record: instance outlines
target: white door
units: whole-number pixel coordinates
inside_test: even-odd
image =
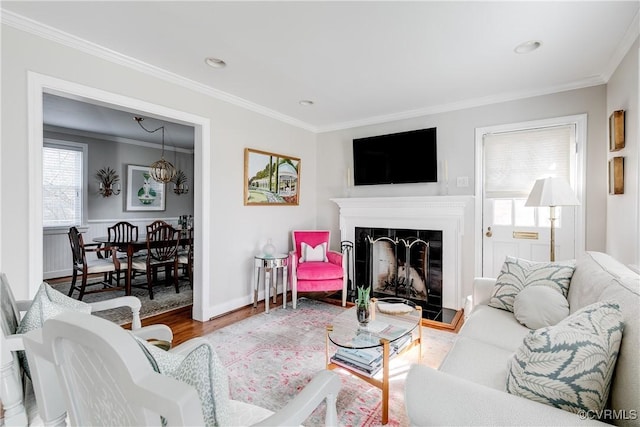
[[[533,128],[524,126],[495,133],[486,132],[482,137],[482,247],[482,275],[486,277],[497,277],[506,256],[513,256],[536,261],[550,261],[550,207],[525,207],[525,202],[536,179],[551,176],[563,177],[576,189],[578,165],[576,142],[576,123],[564,123]],[[555,260],[576,258],[576,206],[555,207]]]

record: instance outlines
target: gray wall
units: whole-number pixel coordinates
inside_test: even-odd
[[[353,170],[352,139],[362,137],[422,128],[437,127],[439,166],[446,158],[448,165],[449,195],[475,195],[475,128],[587,113],[588,117],[586,165],[587,173],[585,191],[586,229],[586,250],[605,251],[607,189],[606,184],[607,170],[603,146],[607,136],[606,118],[606,85],[592,87],[524,99],[375,125],[325,133],[318,135],[318,170],[322,172],[322,179],[317,182],[318,227],[331,229],[333,240],[339,239],[339,209],[329,198],[335,197],[363,197],[437,195],[443,194],[445,188],[439,183],[369,186],[346,188],[347,167]],[[463,245],[463,279],[466,284],[470,284],[475,273],[474,268],[475,239],[480,231],[471,226],[471,232],[465,235]],[[464,189],[456,187],[457,176],[468,176],[470,185]]]
[[[2,24],[1,29],[1,86],[0,199],[0,270],[6,273],[17,299],[32,297],[40,282],[29,283],[31,264],[29,258],[30,240],[26,235],[33,212],[41,207],[41,201],[30,199],[29,186],[30,156],[28,143],[30,139],[28,73],[33,72],[180,111],[210,120],[210,156],[195,161],[204,163],[211,176],[209,182],[195,182],[210,199],[210,228],[200,237],[210,243],[210,251],[203,261],[212,272],[209,282],[198,284],[209,289],[209,297],[203,304],[209,317],[246,305],[252,301],[253,257],[270,237],[279,252],[289,250],[292,230],[298,228],[314,228],[316,219],[316,134],[261,114],[221,100],[171,81],[99,57],[90,53]],[[244,147],[283,154],[301,159],[301,193],[299,206],[244,206]]]
[[[120,220],[146,218],[172,218],[182,215],[193,215],[193,179],[194,175],[193,154],[188,153],[165,150],[165,158],[186,173],[190,190],[188,194],[178,195],[173,192],[173,183],[167,183],[166,188],[166,210],[149,212],[126,211],[126,197],[127,165],[148,165],[161,158],[161,149],[146,147],[129,143],[116,142],[92,137],[85,137],[59,131],[45,131],[44,136],[48,138],[85,143],[88,145],[88,221],[102,220]],[[94,175],[98,170],[108,166],[115,170],[120,176],[121,193],[106,198],[98,193],[98,182]]]
[[[625,264],[631,264],[640,270],[640,223],[640,186],[638,168],[640,161],[640,150],[638,146],[640,113],[638,106],[639,86],[639,43],[637,39],[634,45],[626,56],[609,81],[607,87],[607,118],[614,110],[625,110],[625,148],[616,152],[606,153],[607,144],[603,143],[603,164],[609,158],[616,156],[624,156],[624,195],[607,195],[607,219],[606,246],[607,252]]]

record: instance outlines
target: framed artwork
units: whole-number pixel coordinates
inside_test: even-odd
[[[300,159],[289,156],[245,148],[244,157],[245,176],[244,185],[244,205],[299,205],[300,179]]]
[[[624,126],[625,118],[625,114],[624,110],[617,110],[612,113],[609,119],[609,151],[617,151],[623,149],[625,146],[625,131]]]
[[[624,194],[624,157],[614,157],[609,160],[609,193],[615,195],[620,194]]]
[[[148,166],[128,165],[127,170],[126,197],[126,211],[165,211],[165,184],[155,181],[150,174],[150,169]]]

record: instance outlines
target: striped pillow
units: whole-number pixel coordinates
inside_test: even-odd
[[[584,413],[584,411],[601,411],[607,403],[611,380],[618,355],[624,325],[623,317],[618,304],[611,302],[597,302],[582,309],[553,326],[531,331],[513,357],[509,362],[506,388],[509,393],[575,413]]]
[[[536,262],[507,256],[497,279],[488,306],[513,312],[514,301],[517,294],[527,286],[546,286],[559,292],[566,298],[575,267],[575,260],[571,260],[556,262]]]

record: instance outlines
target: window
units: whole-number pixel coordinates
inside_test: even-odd
[[[72,142],[45,140],[43,148],[43,224],[44,228],[77,226],[84,224],[84,214],[86,210],[86,183],[87,145]]]
[[[523,205],[536,179],[549,176],[564,177],[568,182],[572,182],[572,171],[575,167],[575,126],[571,124],[542,128],[503,132],[484,135],[485,185],[485,196],[493,206],[493,224],[498,225],[513,225],[523,227],[549,227],[549,215],[548,208],[530,208]],[[556,227],[561,227],[560,218],[562,208],[558,207],[556,211],[557,218]]]

